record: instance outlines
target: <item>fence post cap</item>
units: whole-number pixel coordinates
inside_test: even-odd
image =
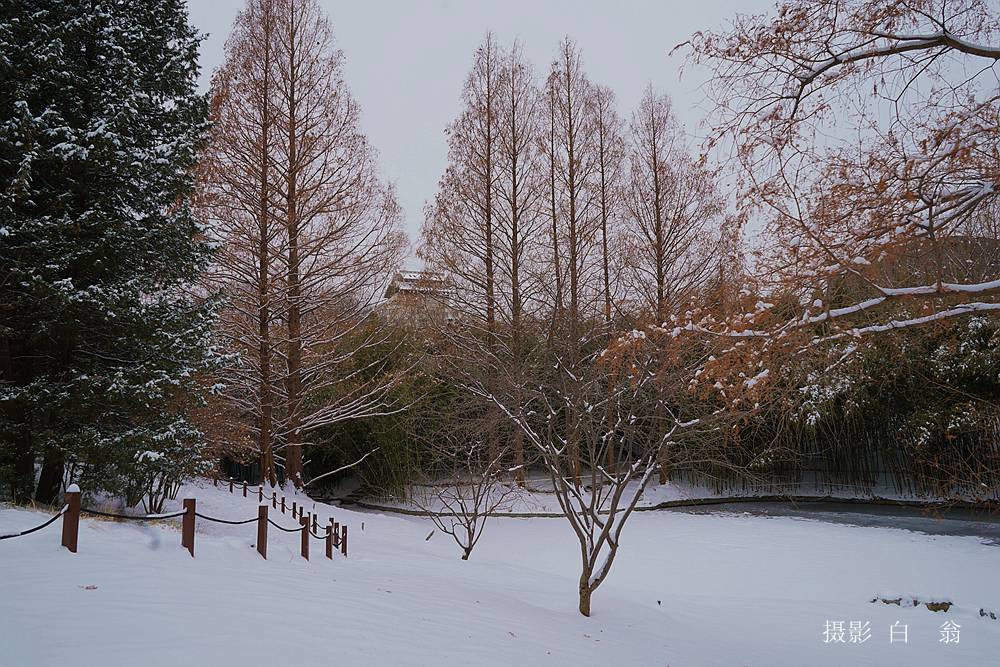
[[[75,483],[73,483],[68,486],[66,490],[66,493],[80,493],[81,491],[79,486]]]

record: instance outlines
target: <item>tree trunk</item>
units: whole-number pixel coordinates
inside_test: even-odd
[[[264,5],[264,39],[261,122],[261,137],[259,149],[260,171],[260,197],[258,255],[258,320],[260,379],[259,387],[260,405],[260,425],[259,442],[262,480],[266,479],[273,488],[277,483],[274,457],[273,402],[271,367],[270,308],[271,286],[269,279],[271,251],[270,180],[271,143],[270,136],[273,121],[270,114],[272,17],[270,5]]]
[[[523,433],[520,428],[514,429],[514,443],[513,447],[515,474],[515,480],[517,485],[522,488],[525,486],[524,455],[524,440]],[[521,406],[521,401],[520,390],[518,389],[515,406]]]
[[[14,478],[12,482],[12,497],[15,502],[25,502],[32,498],[34,490],[34,465],[35,459],[32,447],[30,432],[27,428],[21,428],[20,433],[20,441],[15,447],[18,451],[14,467]]]
[[[670,470],[667,455],[667,449],[664,445],[659,454],[659,461],[658,480],[661,485],[666,484],[669,480],[669,474]]]
[[[586,567],[580,579],[579,592],[579,610],[581,614],[587,617],[591,616],[591,599],[593,591],[589,584],[590,571]]]
[[[54,502],[60,493],[64,470],[64,461],[62,453],[49,452],[45,455],[35,496],[35,501],[47,505]]]
[[[485,273],[486,325],[489,349],[495,353],[497,349],[496,314],[496,293],[493,207],[494,183],[494,104],[493,96],[495,83],[493,77],[495,64],[492,59],[494,52],[490,41],[492,37],[488,36],[486,55],[485,90],[486,94],[484,111],[486,130],[484,152],[484,204],[483,208],[485,247],[484,265]],[[488,455],[491,460],[497,457],[499,450],[499,431],[500,413],[494,409],[495,419],[488,440]],[[493,366],[492,373],[494,381],[499,374],[499,369]]]
[[[288,355],[287,360],[288,376],[286,381],[288,426],[286,440],[286,476],[296,488],[302,488],[303,484],[301,429],[302,389],[301,374],[302,346],[301,315],[301,295],[299,255],[298,184],[298,125],[295,68],[296,58],[295,47],[297,36],[294,9],[290,24],[292,32],[289,37],[289,62],[294,65],[289,68],[288,93],[288,124],[287,133],[288,167],[286,187],[288,260],[287,275],[288,305]]]
[[[555,111],[554,90],[550,85],[549,94],[549,113],[550,117],[549,134],[549,185],[551,224],[552,255],[555,284],[554,309],[549,334],[549,344],[552,344],[555,331],[559,324],[563,305],[562,282],[558,228],[558,220],[556,198],[555,153]]]

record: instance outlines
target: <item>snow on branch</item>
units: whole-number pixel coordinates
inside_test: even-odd
[[[354,462],[322,474],[312,478],[308,481],[302,486],[306,487],[321,479],[325,478],[356,466],[360,464],[371,455],[378,451],[381,449],[377,447],[364,454],[361,458]]]

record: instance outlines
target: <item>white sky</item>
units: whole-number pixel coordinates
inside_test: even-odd
[[[621,113],[627,120],[647,83],[671,95],[678,116],[690,134],[698,136],[706,107],[700,88],[704,75],[689,65],[681,77],[684,54],[667,55],[672,48],[698,30],[723,28],[737,13],[765,13],[773,8],[773,0],[502,0],[321,0],[332,21],[335,37],[346,58],[345,79],[362,108],[362,126],[379,153],[382,173],[397,185],[399,198],[405,213],[404,225],[412,243],[418,242],[424,203],[434,196],[437,180],[446,165],[446,147],[443,130],[459,111],[461,86],[471,66],[473,52],[490,29],[504,45],[518,39],[541,81],[562,37],[569,34],[582,50],[585,67],[592,80],[615,89]],[[192,23],[209,36],[202,48],[202,85],[206,90],[211,72],[221,63],[224,43],[232,21],[245,0],[189,0]]]

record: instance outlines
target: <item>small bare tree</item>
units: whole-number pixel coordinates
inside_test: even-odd
[[[608,576],[620,546],[623,530],[659,463],[660,453],[680,428],[692,426],[681,422],[658,388],[659,374],[654,357],[636,345],[629,335],[606,349],[594,351],[572,370],[560,363],[537,382],[535,389],[522,393],[520,404],[512,394],[489,393],[481,384],[469,388],[494,404],[520,429],[537,454],[550,480],[561,511],[575,533],[580,546],[581,566],[578,591],[580,614],[590,616],[592,595]],[[606,465],[608,449],[617,452],[618,462],[612,469]],[[566,420],[573,417],[572,431]]]
[[[451,536],[461,550],[463,560],[468,560],[491,517],[509,508],[520,487],[503,477],[510,471],[504,463],[510,453],[509,438],[504,438],[499,448],[488,440],[492,434],[509,430],[506,420],[492,404],[485,404],[476,397],[454,387],[454,382],[440,374],[453,372],[451,365],[443,364],[435,372],[453,389],[441,393],[432,401],[428,401],[410,415],[413,462],[411,479],[417,480],[409,487],[406,500],[424,511],[440,531]],[[482,370],[480,377],[486,382],[492,382],[493,374]],[[425,359],[428,371],[436,365],[429,359]]]
[[[480,432],[476,433],[464,428],[450,428],[424,452],[423,468],[432,475],[427,484],[414,486],[411,490],[411,501],[426,512],[440,531],[451,536],[462,551],[461,560],[468,560],[483,533],[488,520],[500,512],[509,509],[519,487],[503,481],[502,476],[506,471],[501,461],[508,455],[506,446],[493,453]]]

